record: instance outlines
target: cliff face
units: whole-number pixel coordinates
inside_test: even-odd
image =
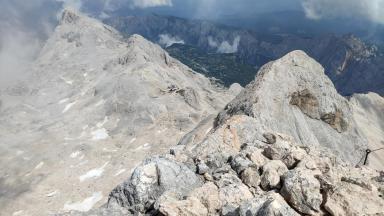
[[[254,82],[250,83],[217,117],[214,121],[203,121],[192,131],[183,137],[177,146],[172,147],[169,154],[149,158],[136,168],[130,178],[112,191],[107,204],[102,208],[93,210],[84,215],[126,215],[135,214],[162,215],[322,215],[376,215],[384,214],[383,206],[384,174],[362,165],[362,159],[367,148],[367,140],[355,120],[353,104],[339,95],[319,64],[301,51],[294,51],[280,59],[263,66]],[[83,215],[75,212],[68,214]]]

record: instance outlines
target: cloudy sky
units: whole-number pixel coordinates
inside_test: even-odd
[[[10,70],[16,78],[26,67],[28,62],[32,61],[43,44],[45,40],[53,30],[57,22],[57,17],[63,7],[71,7],[76,8],[86,13],[102,18],[114,13],[126,14],[131,13],[159,13],[190,18],[207,19],[216,19],[226,15],[237,16],[249,16],[255,14],[274,11],[293,10],[303,11],[308,19],[320,20],[326,18],[355,18],[367,20],[380,25],[384,25],[384,0],[0,0],[0,84],[10,77]]]

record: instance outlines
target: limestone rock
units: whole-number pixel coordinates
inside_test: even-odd
[[[287,172],[283,177],[283,185],[280,193],[290,204],[300,212],[307,215],[317,215],[320,211],[320,206],[323,200],[322,196],[320,192],[320,184],[319,182],[310,171],[304,170],[296,169]]]
[[[256,166],[259,167],[259,168],[264,166],[264,165],[268,160],[269,159],[265,157],[262,152],[264,152],[260,149],[256,148],[251,148],[246,150],[246,155],[249,160]]]
[[[357,125],[353,117],[352,108],[346,99],[338,94],[330,79],[324,74],[324,70],[321,65],[301,51],[294,51],[279,59],[263,66],[258,73],[256,80],[251,83],[231,102],[226,107],[219,115],[217,121],[219,125],[224,124],[230,117],[238,115],[246,115],[251,117],[258,123],[253,127],[262,132],[274,131],[292,136],[295,142],[303,146],[324,146],[332,149],[345,160],[355,164],[360,160],[366,148],[367,144],[365,136],[359,132]]]
[[[341,182],[335,186],[334,190],[326,192],[327,201],[324,206],[327,211],[332,215],[335,216],[350,215],[354,216],[363,215],[384,215],[384,199],[381,197],[379,197],[377,191],[372,191],[362,187],[358,185],[345,182]]]
[[[306,155],[307,154],[305,150],[292,142],[292,140],[286,137],[282,137],[281,135],[278,135],[278,139],[274,144],[270,145],[269,145],[264,149],[263,154],[267,157],[272,160],[281,160],[285,163],[288,168],[292,168],[300,162]]]
[[[240,179],[236,176],[232,174],[223,174],[221,178],[216,184],[219,188],[219,198],[221,202],[223,207],[228,206],[238,206],[243,202],[248,200],[252,198],[253,196],[246,185],[244,185]]]
[[[209,167],[204,163],[202,162],[197,165],[197,170],[198,174],[203,175],[209,171]]]
[[[232,93],[230,94],[237,95],[244,89],[241,85],[237,83],[233,83],[229,88],[229,91]]]
[[[319,102],[317,98],[307,89],[298,92],[294,92],[291,96],[291,100],[289,104],[298,106],[304,114],[308,115],[310,117],[315,119],[319,119],[320,118],[319,107]]]
[[[252,163],[245,157],[241,155],[236,155],[231,161],[231,165],[232,169],[233,169],[239,174],[244,170],[249,167]]]
[[[193,197],[190,198],[186,200],[170,201],[166,201],[162,203],[159,204],[159,211],[162,215],[167,216],[207,216],[208,212],[206,208],[200,202],[197,198]]]
[[[260,176],[258,171],[256,168],[252,167],[247,167],[241,174],[241,178],[244,184],[248,186],[249,187],[257,188],[259,186],[261,179],[260,181]]]
[[[274,134],[270,133],[265,133],[264,135],[263,133],[263,137],[266,139],[266,143],[269,144],[274,144],[276,141],[276,136]]]
[[[209,215],[213,215],[218,214],[221,208],[221,202],[219,196],[219,192],[218,188],[214,183],[210,182],[207,183],[191,192],[190,196],[192,197],[196,197],[207,209]]]
[[[269,192],[269,193],[258,196],[253,199],[243,203],[239,209],[239,216],[247,216],[251,215],[260,216],[296,216],[300,215],[288,205],[282,197],[278,194],[274,192]]]
[[[281,178],[288,170],[288,169],[284,163],[279,160],[274,160],[267,162],[263,167],[263,172],[261,176],[261,187],[265,190],[275,189],[280,188]]]
[[[161,195],[168,190],[176,191],[181,194],[187,194],[195,188],[200,186],[201,182],[193,172],[189,168],[182,164],[178,163],[162,158],[154,158],[146,161],[140,166],[136,168],[129,180],[116,188],[111,192],[108,203],[109,207],[115,205],[131,208],[140,212],[144,212],[149,209]]]

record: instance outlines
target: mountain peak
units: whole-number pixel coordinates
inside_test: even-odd
[[[77,22],[80,18],[79,12],[74,9],[70,8],[65,8],[62,13],[62,16],[60,22],[62,24],[73,24]]]
[[[351,107],[346,99],[338,94],[330,79],[325,75],[323,67],[313,59],[302,51],[294,51],[277,60],[269,63],[261,68],[257,76],[255,81],[248,85],[226,108],[219,116],[217,123],[219,125],[225,124],[228,119],[236,115],[246,115],[256,119],[260,124],[260,130],[265,130],[278,131],[289,135],[295,138],[295,141],[304,145],[325,146],[335,150],[335,152],[339,152],[342,158],[353,163],[357,163],[360,160],[362,151],[356,150],[366,148],[366,139],[357,132],[357,125],[353,118]]]

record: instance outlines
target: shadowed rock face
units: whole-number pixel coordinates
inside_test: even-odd
[[[290,103],[291,105],[295,105],[299,107],[303,113],[304,113],[310,117],[315,119],[319,119],[320,118],[319,109],[319,103],[316,97],[309,92],[309,90],[305,89],[305,90],[298,92],[292,94]]]
[[[364,166],[355,166],[356,156],[361,156],[361,152],[354,154],[349,148],[359,149],[365,145],[354,120],[349,102],[338,94],[329,80],[322,72],[321,67],[304,53],[300,51],[296,51],[263,67],[255,81],[246,87],[226,108],[216,119],[216,126],[207,133],[207,122],[203,122],[183,138],[168,154],[150,159],[137,167],[130,178],[110,193],[110,202],[104,208],[92,210],[89,215],[103,215],[105,211],[124,209],[134,215],[141,214],[164,215],[238,215],[242,216],[255,215],[286,215],[290,216],[305,215],[384,215],[382,192],[384,188],[383,174]],[[333,126],[340,124],[340,118],[346,118],[348,122],[347,130],[338,132]],[[319,114],[315,119],[307,115],[317,109]],[[175,175],[174,170],[185,170]],[[156,172],[156,165],[163,168]],[[342,116],[337,110],[343,110]],[[162,173],[168,173],[168,179]],[[348,142],[347,146],[340,141]],[[324,132],[319,134],[316,130]]]

